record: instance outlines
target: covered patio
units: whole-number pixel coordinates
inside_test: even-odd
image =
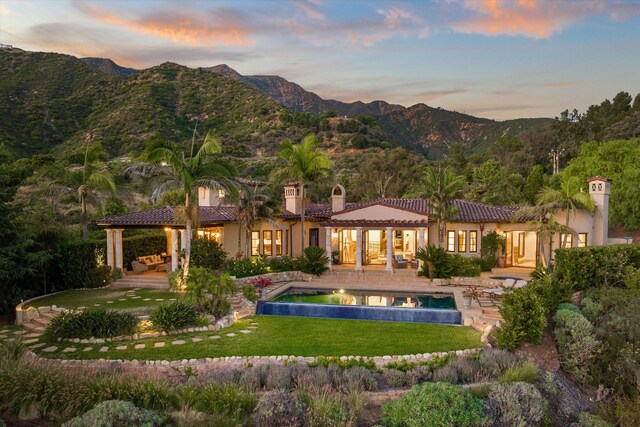
[[[334,252],[338,253],[339,265],[331,265],[331,268],[348,268],[358,271],[362,271],[365,265],[370,269],[378,269],[388,271],[406,268],[419,268],[419,262],[415,257],[418,250],[425,247],[428,237],[428,220],[343,220],[335,219],[320,223],[325,229],[325,246],[328,258],[332,260]]]

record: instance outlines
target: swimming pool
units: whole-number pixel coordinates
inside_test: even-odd
[[[256,314],[311,317],[374,320],[455,324],[461,324],[461,312],[456,309],[455,300],[452,293],[418,293],[346,290],[339,290],[291,288],[270,301],[259,301]]]

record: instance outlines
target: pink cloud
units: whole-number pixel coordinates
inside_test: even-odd
[[[500,0],[465,0],[463,6],[471,16],[453,23],[452,26],[454,30],[465,33],[477,33],[489,35],[519,35],[536,38],[546,38],[572,24],[589,16],[603,12],[608,6],[601,0],[593,1],[567,2],[544,0],[520,0],[516,1]]]
[[[157,36],[164,39],[169,39],[177,43],[184,43],[194,46],[211,46],[217,44],[240,46],[250,45],[248,31],[238,23],[224,16],[219,19],[204,18],[179,11],[160,11],[138,18],[133,18],[126,15],[120,15],[99,7],[76,1],[75,4],[77,8],[95,20],[106,24],[120,27],[145,34]]]
[[[307,17],[314,20],[325,20],[326,16],[321,12],[315,9],[303,1],[296,1],[296,5],[304,14]],[[316,6],[320,6],[311,2],[307,2]]]

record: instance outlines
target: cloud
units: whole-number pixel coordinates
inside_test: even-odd
[[[573,2],[569,1],[543,0],[520,0],[516,1],[502,0],[466,0],[461,4],[470,16],[453,22],[451,27],[456,31],[467,33],[478,33],[488,35],[500,35],[523,36],[535,38],[546,38],[570,25],[591,15],[602,13],[608,6],[602,0]]]
[[[576,82],[552,82],[544,84],[541,87],[552,88],[575,87],[580,85],[580,83]]]
[[[105,9],[77,0],[73,2],[76,8],[96,21],[149,35],[157,36],[164,39],[169,39],[176,43],[184,43],[194,46],[212,46],[218,44],[238,46],[246,46],[250,44],[249,34],[242,24],[243,14],[237,10],[222,8],[213,9],[208,13],[188,13],[191,11],[171,10],[158,10],[136,18],[132,17],[130,13],[120,15]]]
[[[321,12],[315,9],[301,0],[296,2],[296,7],[300,10],[309,18],[315,20],[325,20],[326,16]],[[307,2],[316,6],[319,6],[319,4],[316,4],[310,1]]]
[[[4,15],[8,15],[10,14],[10,10],[9,9],[6,5],[2,4],[0,4],[0,14]]]
[[[454,88],[456,89],[434,90],[425,91],[415,94],[415,98],[426,101],[431,101],[447,96],[455,94],[467,92],[467,89]]]

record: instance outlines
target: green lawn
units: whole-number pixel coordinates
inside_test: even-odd
[[[174,360],[211,357],[236,356],[290,355],[299,356],[374,356],[410,354],[456,350],[481,346],[480,333],[469,327],[433,324],[410,323],[273,316],[258,316],[238,321],[232,326],[221,331],[195,333],[116,343],[94,344],[91,351],[82,351],[86,344],[66,344],[62,346],[76,346],[78,350],[72,353],[42,353],[47,357],[78,359],[105,358],[109,359]],[[251,333],[245,334],[238,332],[249,327],[251,322],[258,323]],[[164,348],[154,348],[153,344],[160,341],[166,343]],[[110,347],[109,352],[97,352],[104,344]],[[146,348],[135,350],[133,345],[146,343]],[[185,340],[186,344],[178,345],[170,344],[175,340]],[[116,346],[127,344],[127,350],[115,350]],[[191,342],[192,337],[204,338],[199,342]],[[224,334],[235,332],[235,337],[228,337]],[[220,339],[209,339],[213,335],[221,335]]]
[[[178,294],[174,292],[150,289],[138,289],[133,291],[134,288],[122,288],[118,289],[78,290],[65,291],[57,294],[35,300],[34,303],[27,305],[37,307],[54,305],[71,309],[79,307],[84,307],[88,308],[93,307],[97,304],[102,308],[140,312],[148,311],[148,309],[169,302],[170,299],[178,298]],[[151,299],[145,302],[144,299]]]

